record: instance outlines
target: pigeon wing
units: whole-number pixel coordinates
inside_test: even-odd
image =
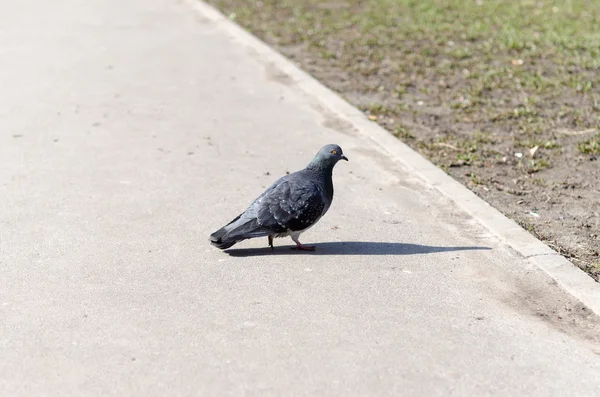
[[[256,202],[256,216],[259,224],[272,230],[279,233],[290,231],[296,231],[303,230],[311,226],[322,216],[325,206],[324,193],[321,187],[315,183],[303,178],[297,178],[284,180],[273,186],[261,197]]]

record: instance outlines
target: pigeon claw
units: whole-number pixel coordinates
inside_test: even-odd
[[[311,251],[315,251],[315,246],[310,246],[299,244],[295,247],[290,248],[294,250]]]

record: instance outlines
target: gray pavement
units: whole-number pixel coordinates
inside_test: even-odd
[[[187,3],[175,0],[0,1],[0,396],[481,396],[600,396],[600,329],[598,319],[543,272],[379,146],[329,111],[323,100],[298,89],[288,77],[222,26]],[[339,143],[351,161],[335,167],[336,196],[327,217],[303,236],[303,243],[317,243],[315,254],[289,251],[291,240],[277,240],[275,254],[266,249],[266,239],[242,242],[229,255],[208,245],[208,235],[240,212],[276,177],[303,167],[323,143]]]

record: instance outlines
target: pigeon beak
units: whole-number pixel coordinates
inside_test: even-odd
[[[343,155],[342,154],[341,159],[342,159],[346,161],[349,161],[347,157]]]

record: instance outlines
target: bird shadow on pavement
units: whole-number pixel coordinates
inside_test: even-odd
[[[276,246],[273,250],[269,247],[261,248],[231,249],[224,251],[231,256],[238,257],[276,255],[409,255],[459,251],[486,250],[491,250],[491,247],[463,246],[431,246],[416,244],[385,242],[374,242],[349,241],[345,242],[328,242],[317,244],[315,251],[304,251],[291,249],[293,246]]]

